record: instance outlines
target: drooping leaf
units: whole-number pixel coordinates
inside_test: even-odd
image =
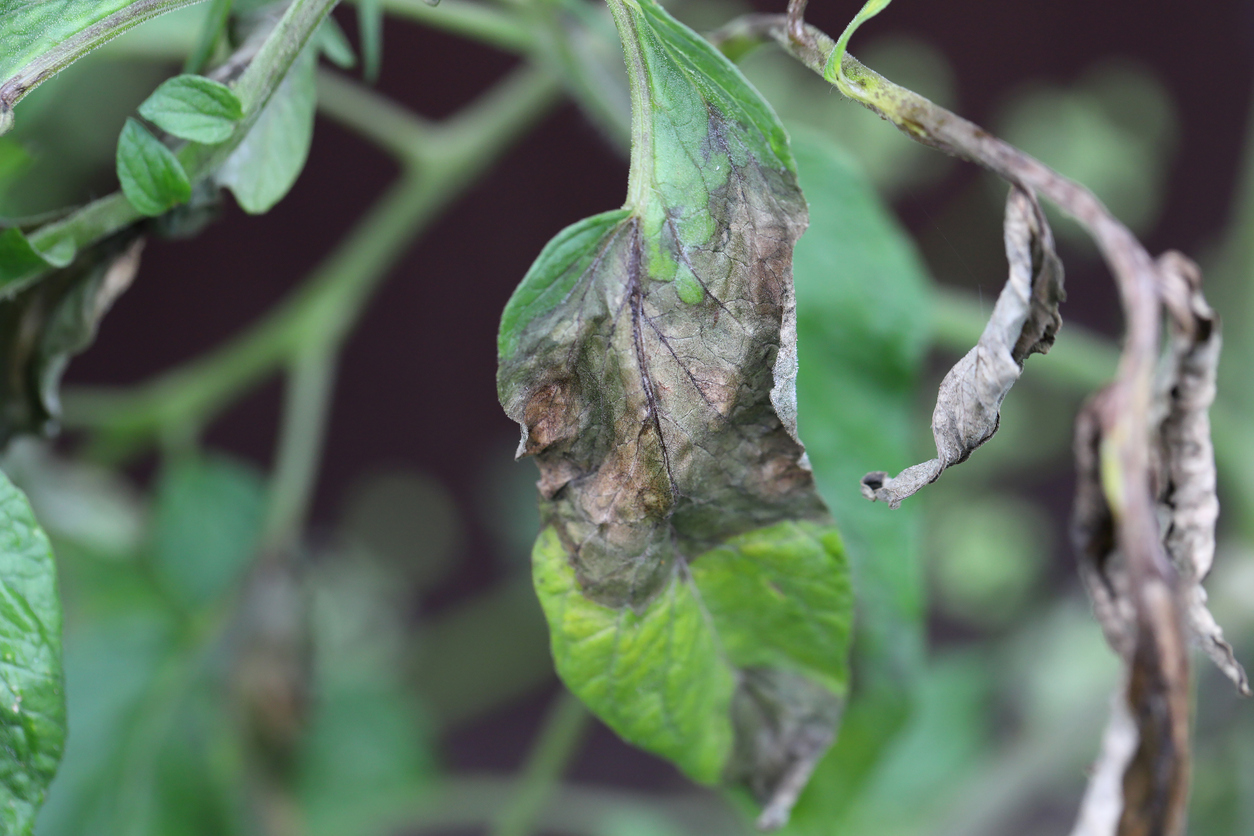
[[[633,154],[627,206],[574,224],[545,247],[501,317],[499,390],[506,412],[523,427],[519,454],[538,458],[544,528],[533,555],[536,584],[550,624],[558,670],[570,688],[624,737],[671,759],[696,780],[746,785],[766,805],[760,823],[779,826],[833,735],[844,695],[851,606],[843,554],[796,437],[796,340],[791,249],[807,220],[784,130],[768,106],[724,57],[649,0],[611,4],[626,54],[633,95]],[[779,646],[764,626],[787,624],[788,644]]]
[[[1170,519],[1164,538],[1165,550],[1179,574],[1185,608],[1184,619],[1191,633],[1220,670],[1248,697],[1251,693],[1248,677],[1206,605],[1207,597],[1201,584],[1210,571],[1215,554],[1215,529],[1219,513],[1213,443],[1211,439],[1209,411],[1215,396],[1221,337],[1219,320],[1202,295],[1200,270],[1182,254],[1170,251],[1159,258],[1160,271],[1171,283],[1172,292],[1165,295],[1170,325],[1170,360],[1159,383],[1159,399],[1167,404],[1160,431],[1160,464],[1165,472],[1157,483],[1162,486],[1158,500],[1161,512]]]
[[[302,51],[245,138],[217,172],[216,181],[231,190],[240,206],[247,212],[257,214],[266,212],[287,194],[305,165],[311,143],[316,95],[314,76],[317,53],[315,44]]]
[[[1061,323],[1057,305],[1064,299],[1062,263],[1054,252],[1052,234],[1036,199],[1013,187],[1007,200],[1004,238],[1011,272],[978,344],[952,368],[941,383],[931,422],[938,458],[906,468],[893,478],[883,471],[870,472],[861,480],[865,498],[886,502],[893,508],[926,485],[935,481],[946,468],[962,462],[998,430],[1001,403],[1019,376],[1028,355],[1049,352]]]
[[[150,554],[155,572],[165,588],[186,608],[191,609],[214,601],[227,591],[253,557],[264,514],[264,488],[261,478],[251,468],[222,457],[202,458],[197,457],[175,461],[162,475],[157,489]]]
[[[137,269],[142,243],[131,230],[109,239],[79,257],[72,265],[50,273],[42,281],[0,302],[0,366],[5,370],[0,388],[0,447],[15,434],[23,432],[46,433],[54,424],[60,412],[58,385],[71,356],[84,350],[94,339],[98,323],[118,296],[128,287]]]
[[[169,79],[161,84],[138,108],[141,115],[171,135],[190,141],[209,144],[221,142],[228,138],[243,115],[241,102],[226,85],[203,76],[184,74]]]
[[[7,834],[26,836],[32,832],[36,815],[61,758],[66,736],[65,698],[61,654],[61,615],[53,557],[48,539],[39,526],[24,496],[0,473],[0,602],[0,655],[5,663],[0,678],[0,830]]]
[[[914,396],[929,342],[930,302],[926,272],[910,240],[850,158],[830,140],[806,128],[789,125],[801,185],[809,200],[810,226],[795,248],[793,266],[797,294],[799,363],[797,383],[799,422],[819,489],[840,527],[857,595],[857,620],[853,650],[856,670],[841,733],[800,800],[786,833],[826,835],[850,804],[908,718],[923,657],[924,598],[918,508],[907,506],[895,512],[864,502],[857,481],[875,462],[909,462],[912,453]]]
[[[135,209],[144,215],[157,216],[176,205],[187,201],[191,195],[191,185],[182,165],[171,151],[136,120],[128,119],[119,139],[116,164],[117,174],[123,193]]]

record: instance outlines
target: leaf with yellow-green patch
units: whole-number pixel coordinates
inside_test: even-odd
[[[558,668],[569,687],[627,739],[671,759],[698,781],[746,786],[765,804],[761,824],[778,826],[834,735],[845,691],[852,603],[844,557],[796,434],[796,324],[791,272],[792,247],[808,222],[787,137],[774,113],[731,63],[652,1],[610,3],[625,49],[633,98],[633,151],[626,207],[574,224],[549,243],[518,288],[502,316],[498,389],[504,409],[523,428],[519,454],[538,458],[544,530],[534,556],[537,587],[549,618]]]

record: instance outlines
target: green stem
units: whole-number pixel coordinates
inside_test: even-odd
[[[291,364],[288,374],[286,398],[275,465],[271,479],[269,505],[261,542],[263,552],[279,549],[302,529],[307,515],[322,451],[326,424],[333,392],[336,361],[335,353],[319,346],[298,356]]]
[[[179,159],[194,182],[212,173],[247,135],[253,124],[322,20],[335,4],[337,0],[293,0],[236,84],[234,90],[244,107],[245,115],[226,142],[210,146],[193,143],[185,146],[178,152]],[[76,250],[89,245],[138,221],[142,218],[119,191],[86,205],[63,219],[40,228],[29,236],[32,246],[45,253],[70,245]],[[14,292],[17,288],[10,285],[5,291]]]
[[[194,50],[188,55],[184,65],[184,73],[200,73],[212,57],[228,22],[233,0],[212,0],[211,6],[202,27]]]
[[[650,98],[649,77],[640,45],[640,38],[631,15],[623,0],[606,0],[621,40],[628,72],[632,114],[630,147],[633,151],[630,163],[626,207],[643,207],[648,198],[651,176],[646,167],[652,156],[651,127],[648,106]]]
[[[590,715],[582,703],[569,692],[563,690],[550,708],[538,738],[509,800],[498,815],[490,832],[492,836],[528,836],[535,831],[539,816],[553,795],[570,760],[577,752],[589,725]]]
[[[202,0],[137,0],[59,43],[26,64],[0,85],[0,134],[6,133],[13,125],[13,107],[31,90],[97,47],[137,25],[165,13],[197,3]]]
[[[507,79],[448,123],[412,134],[417,146],[405,150],[406,158],[415,160],[301,288],[242,335],[209,354],[140,386],[120,392],[109,389],[69,390],[65,396],[65,412],[67,425],[95,427],[124,451],[170,428],[207,422],[233,398],[300,353],[319,345],[334,351],[357,318],[366,299],[424,225],[486,169],[508,143],[549,109],[557,99],[558,85],[546,73],[523,69]]]
[[[530,51],[533,39],[527,27],[513,17],[486,6],[458,0],[442,0],[437,7],[422,0],[381,0],[380,7],[389,14],[496,47],[504,51],[521,55]]]
[[[402,164],[419,165],[438,126],[413,114],[390,99],[361,84],[352,81],[340,73],[320,68],[317,74],[318,107],[321,112],[393,155]]]

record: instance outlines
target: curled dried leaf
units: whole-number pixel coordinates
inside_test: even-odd
[[[1195,264],[1178,252],[1168,252],[1158,259],[1164,303],[1168,313],[1170,343],[1157,388],[1157,411],[1163,413],[1158,433],[1160,518],[1165,519],[1164,546],[1177,572],[1185,622],[1195,640],[1242,694],[1251,695],[1247,676],[1206,605],[1206,594],[1201,584],[1212,566],[1215,549],[1215,527],[1219,512],[1214,457],[1208,410],[1214,400],[1221,339],[1219,321],[1201,294],[1201,274]]]
[[[1001,402],[1021,373],[1027,355],[1048,352],[1062,323],[1057,307],[1064,298],[1062,265],[1055,252],[1052,233],[1034,197],[1015,186],[1007,198],[1004,235],[1010,274],[978,344],[953,367],[941,383],[931,423],[938,457],[908,468],[893,478],[882,472],[868,473],[862,480],[863,496],[897,507],[905,499],[936,480],[945,469],[966,460],[970,453],[994,435],[998,427]]]

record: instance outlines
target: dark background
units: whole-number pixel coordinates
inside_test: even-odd
[[[571,105],[564,105],[520,142],[411,247],[370,305],[343,355],[314,512],[315,529],[334,518],[347,485],[366,471],[405,466],[431,473],[447,484],[470,528],[454,575],[421,609],[435,613],[496,580],[501,572],[481,503],[484,479],[508,457],[516,432],[496,403],[495,336],[500,310],[543,243],[568,223],[622,203],[628,166]],[[1092,2],[1045,0],[1006,2],[900,0],[865,27],[859,38],[900,31],[930,41],[946,55],[957,77],[957,112],[983,124],[1014,87],[1027,79],[1067,84],[1098,59],[1129,58],[1151,69],[1175,100],[1180,138],[1169,175],[1165,209],[1146,241],[1150,250],[1202,251],[1222,230],[1233,197],[1249,113],[1254,43],[1254,4],[1237,2]],[[289,196],[267,215],[249,218],[233,206],[195,240],[151,242],[138,280],[104,322],[94,348],[71,365],[70,382],[134,383],[193,357],[243,328],[292,289],[389,182],[396,168],[379,150],[320,118],[307,168]],[[512,57],[415,25],[388,21],[380,90],[432,119],[447,116],[511,69]],[[457,732],[446,741],[446,760],[455,768],[514,770],[520,762],[551,688]],[[265,465],[269,462],[279,413],[280,385],[274,380],[237,404],[210,430],[209,443]],[[911,193],[895,206],[934,267],[954,257],[950,235],[942,227],[945,207],[978,177],[970,166],[955,166],[939,183]],[[599,730],[574,771],[579,778],[657,787],[681,783],[675,772]],[[1113,334],[1119,329],[1112,286],[1097,261],[1069,262],[1067,318]],[[861,0],[815,1],[808,13],[810,21],[835,34],[859,8]],[[355,29],[351,8],[336,13],[351,37]],[[981,234],[996,247],[996,228]]]

